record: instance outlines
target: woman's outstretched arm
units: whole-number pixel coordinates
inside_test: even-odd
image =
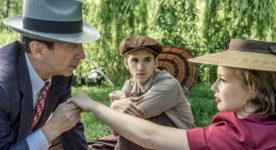
[[[93,100],[85,94],[81,93],[71,98],[73,102],[85,111],[94,113],[97,116],[104,122],[124,137],[135,143],[144,147],[152,149],[165,150],[189,150],[187,139],[187,135],[185,130],[181,129],[172,128],[158,125],[142,119],[126,114],[116,111],[104,105]]]

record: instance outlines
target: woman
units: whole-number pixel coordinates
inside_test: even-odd
[[[193,62],[218,65],[217,74],[217,79],[211,88],[214,93],[215,98],[219,112],[215,115],[210,126],[203,128],[197,128],[185,130],[181,129],[175,129],[154,124],[144,120],[116,112],[103,105],[91,100],[90,98],[83,94],[79,94],[71,100],[86,111],[90,111],[96,114],[102,120],[113,128],[120,134],[130,140],[144,147],[161,150],[169,150],[189,149],[194,150],[221,149],[225,150],[242,149],[257,149],[261,150],[266,149],[276,149],[276,69],[276,52],[275,43],[259,41],[233,39],[226,45],[226,51],[205,55],[190,60]],[[129,125],[135,128],[134,131]],[[128,126],[123,125],[128,124]]]

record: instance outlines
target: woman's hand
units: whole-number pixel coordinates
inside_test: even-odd
[[[83,93],[78,93],[78,94],[68,99],[73,102],[84,111],[89,111],[89,110],[93,105],[96,102],[90,98],[90,97]]]
[[[132,115],[138,117],[143,118],[144,116],[144,111],[138,107],[136,103],[142,99],[143,97],[141,96],[139,97],[131,97],[118,100],[117,100],[113,102],[112,102],[110,107],[117,111]]]

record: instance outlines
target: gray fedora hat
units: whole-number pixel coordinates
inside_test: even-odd
[[[81,43],[85,43],[97,40],[100,36],[99,32],[93,27],[88,24],[83,22],[82,17],[82,0],[25,0],[23,6],[23,16],[19,16],[9,17],[4,19],[4,24],[13,30],[25,36],[36,39],[48,41],[58,42]]]

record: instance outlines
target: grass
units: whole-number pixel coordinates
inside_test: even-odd
[[[197,126],[201,127],[209,125],[211,120],[213,116],[217,111],[215,102],[214,101],[214,97],[209,85],[198,84],[193,87],[193,88],[191,92],[187,97],[191,104],[193,113],[194,114],[195,122]],[[84,124],[85,128],[85,135],[88,141],[102,137],[111,134],[109,127],[107,126],[100,120],[94,115],[91,113],[83,113],[81,119]],[[109,105],[110,103],[108,96],[108,94],[112,91],[120,89],[120,87],[96,86],[92,86],[88,87],[86,86],[83,86],[79,87],[74,87],[73,90],[73,94],[76,94],[78,92],[84,92],[94,99],[106,105]]]
[[[210,85],[198,84],[194,86],[190,94],[187,96],[189,101],[191,104],[192,109],[196,125],[199,127],[203,127],[209,125],[213,117],[217,111],[216,102],[215,104],[214,96],[213,92],[210,89]]]

